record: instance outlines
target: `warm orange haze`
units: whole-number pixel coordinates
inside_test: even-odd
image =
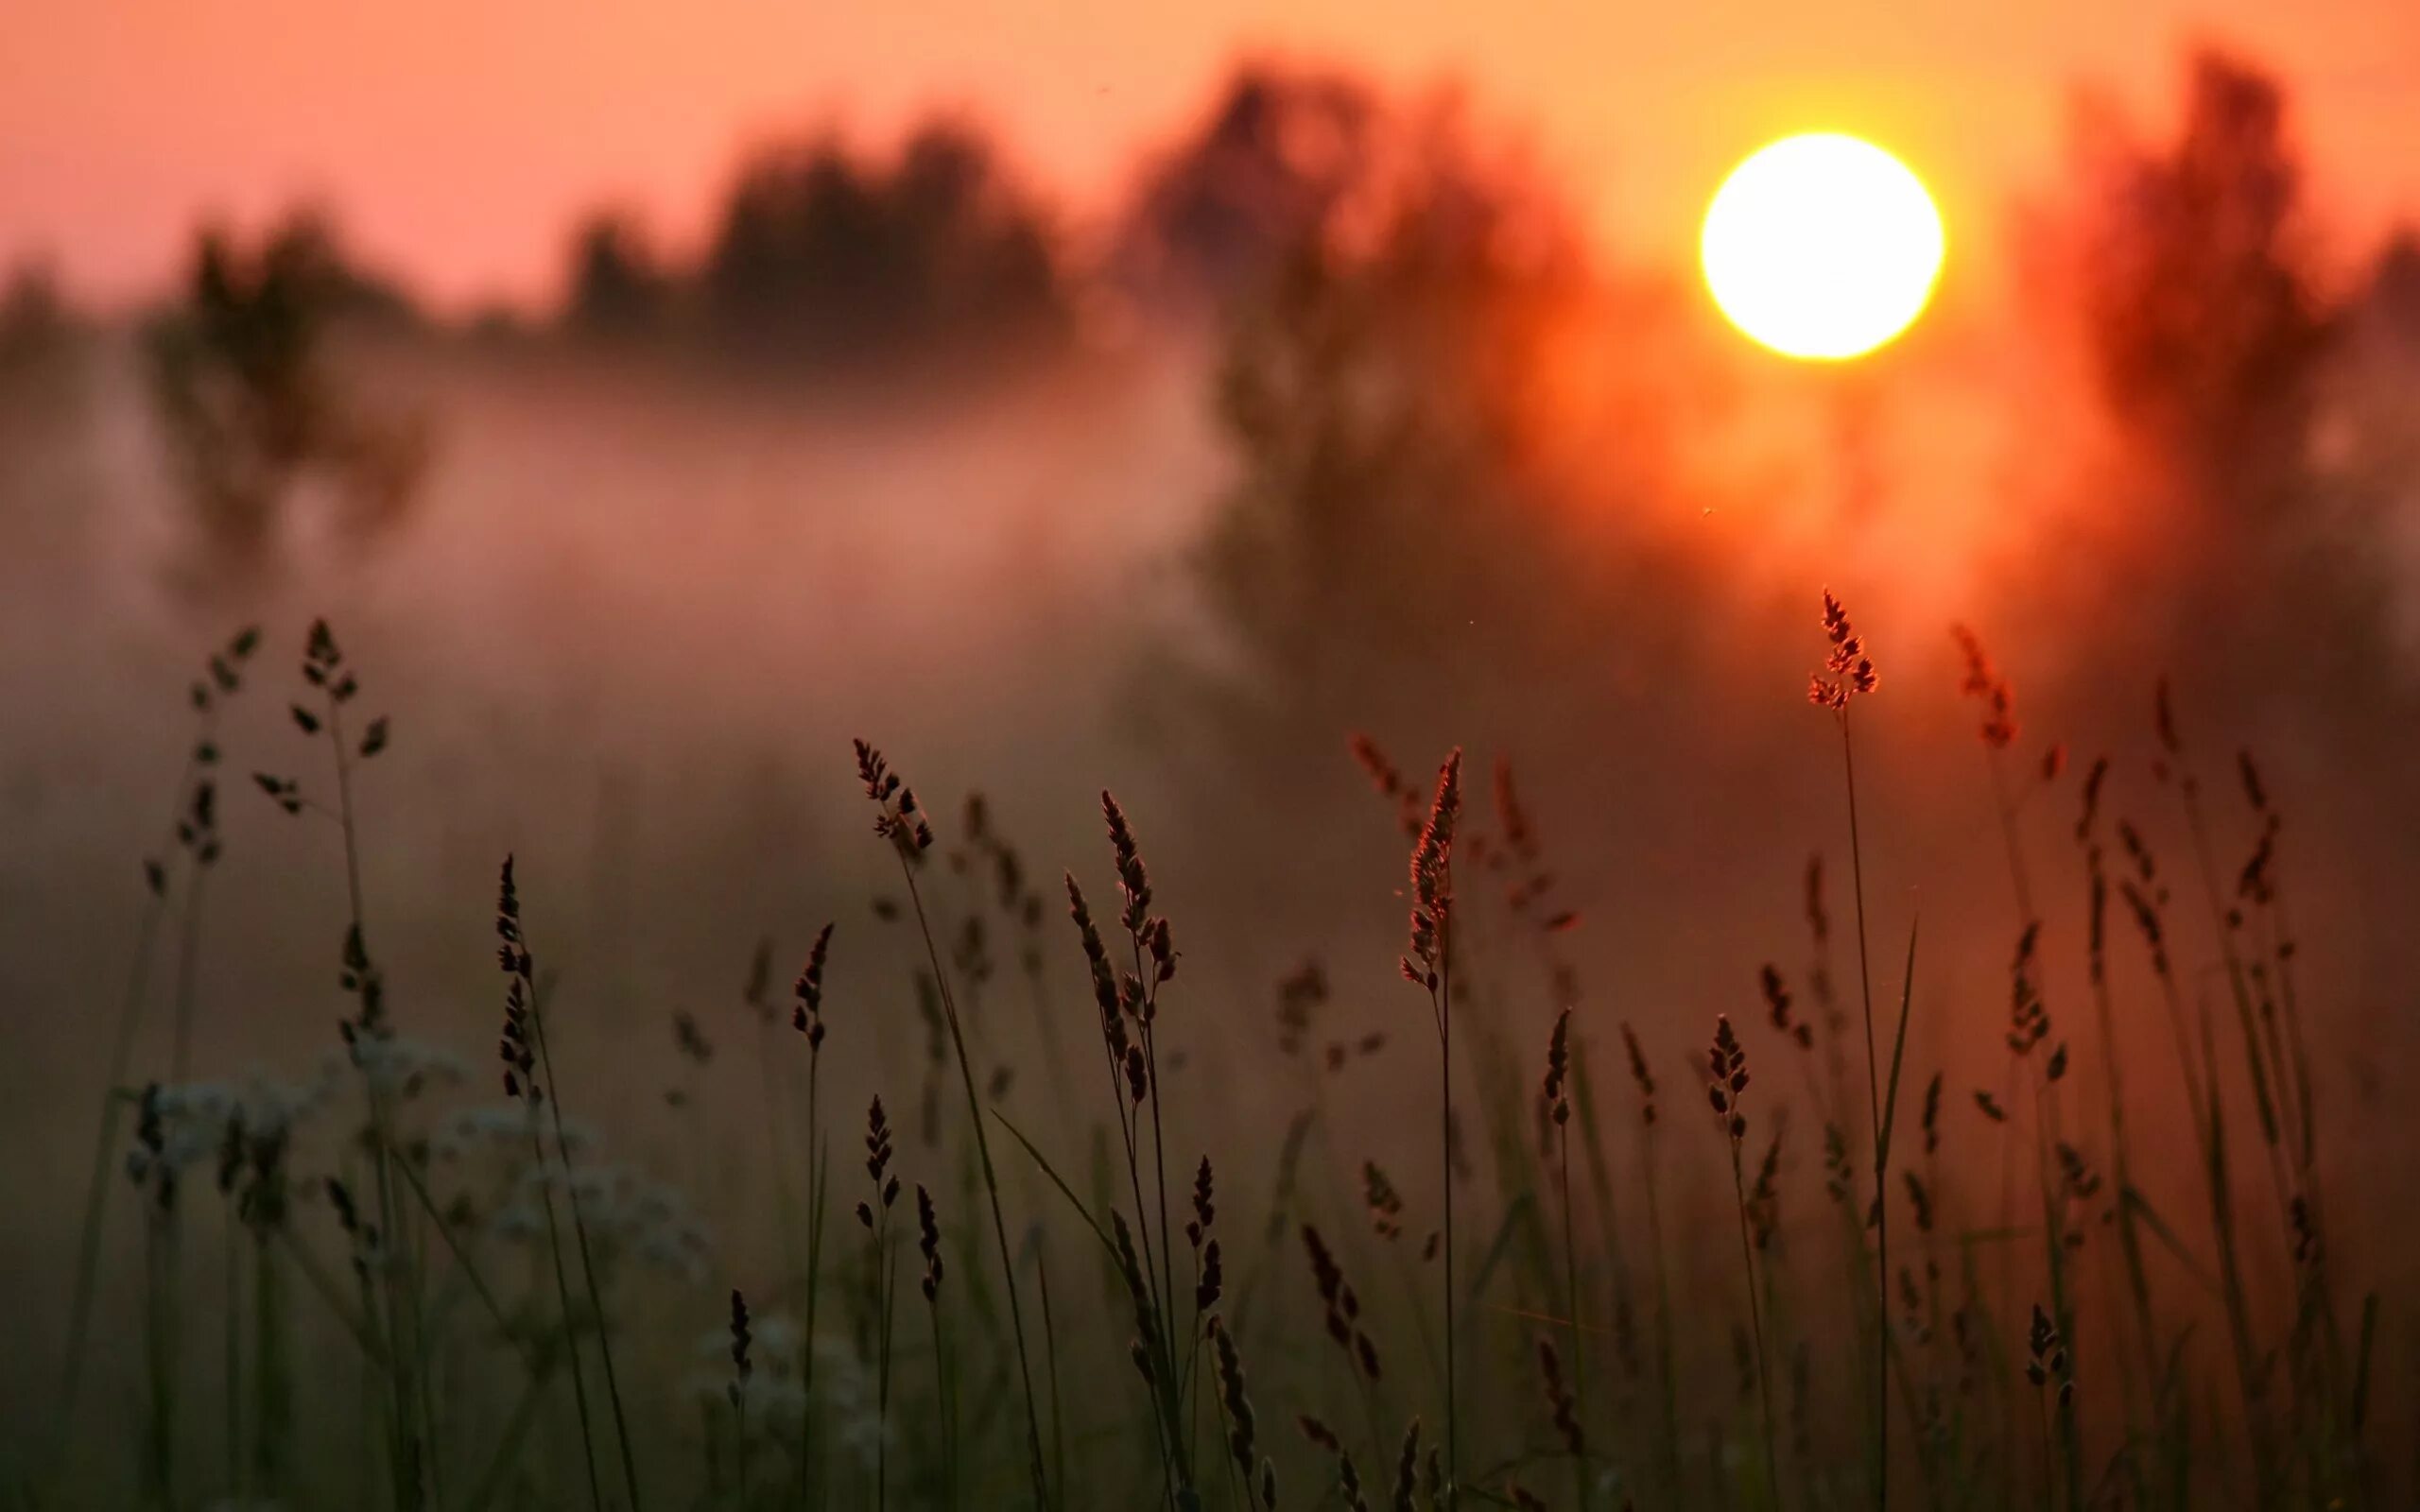
[[[2402,72],[2420,52],[2420,16],[2399,0],[2332,0],[2289,8],[2255,0],[2166,0],[2115,8],[2081,0],[1980,9],[1961,0],[1672,7],[1378,5],[1366,0],[1225,0],[1169,8],[1080,2],[1037,8],[951,0],[868,8],[790,0],[717,0],[672,9],[639,0],[313,4],[301,0],[231,0],[205,8],[149,0],[75,5],[19,0],[0,57],[0,262],[46,254],[94,297],[116,301],[155,289],[174,267],[181,235],[204,212],[257,220],[299,197],[325,200],[372,257],[458,311],[492,299],[540,300],[559,287],[561,227],[596,202],[628,203],[671,240],[700,237],[735,142],[828,121],[881,142],[925,110],[964,110],[992,129],[1080,223],[1097,218],[1133,162],[1200,109],[1240,51],[1339,58],[1400,89],[1455,81],[1489,109],[1516,104],[1528,143],[1589,206],[1592,230],[1623,251],[1676,262],[1689,248],[1709,188],[1749,149],[1788,131],[1822,128],[1867,134],[1926,166],[1952,221],[1984,232],[1973,251],[1996,266],[1996,222],[2009,198],[2058,180],[2073,89],[2090,87],[2146,110],[2169,97],[2178,49],[2209,40],[2261,55],[2299,92],[2300,129],[2345,233],[2368,239],[2420,201],[2420,109]]]
[[[2396,4],[1412,6],[291,4],[19,6],[0,30],[0,1510],[1414,1512],[2396,1512],[2420,1499],[2414,1057],[2420,1032],[2420,12]]]

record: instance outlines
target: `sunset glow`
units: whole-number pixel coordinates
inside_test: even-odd
[[[1831,132],[1789,137],[1757,151],[1730,174],[1707,212],[1702,237],[1702,265],[1713,298],[1730,320],[1752,338],[1784,355],[1835,361],[1861,355],[1893,339],[1922,313],[1941,267],[1945,239],[1939,215],[1920,180],[1889,153],[1857,138]]]
[[[2420,1223],[2377,1194],[2420,1190],[2420,0],[1748,0],[1721,7],[1079,0],[0,0],[0,1032],[1,1512],[359,1507],[365,1512],[2387,1512],[2420,1508]]]

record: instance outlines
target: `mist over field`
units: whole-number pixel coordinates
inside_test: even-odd
[[[1875,999],[1894,1013],[1915,930],[1902,1121],[1938,1073],[1942,1139],[1974,1153],[1973,1227],[2008,1182],[1978,1091],[2005,1096],[2013,956],[2075,1052],[2078,1108],[2106,1084],[2087,959],[2104,954],[2131,1080],[2134,1181],[2199,1243],[2206,1227],[2187,1091],[2138,923],[2116,895],[2139,855],[2185,1005],[2233,1046],[2236,1013],[2221,938],[2291,961],[2329,1255],[2386,1300],[2370,1420],[2411,1411],[2411,1302],[2420,1290],[2396,1197],[2420,1177],[2401,1092],[2414,1048],[2420,888],[2420,249],[2329,244],[2297,155],[2290,105],[2255,62],[2199,57],[2161,119],[2080,129],[2073,180],[2044,187],[1972,235],[2004,239],[2017,272],[2001,302],[1946,293],[1930,324],[1855,368],[1788,368],[1721,330],[1685,273],[1607,250],[1578,232],[1570,193],[1494,150],[1491,101],[1474,118],[1367,90],[1341,72],[1242,75],[1137,171],[1127,209],[1080,238],[978,134],[947,122],[876,152],[821,138],[754,149],[705,249],[666,252],[611,214],[568,232],[562,308],[451,320],[346,257],[341,226],[304,221],[211,231],[188,278],[141,313],[77,311],[29,272],[0,334],[0,1485],[29,1505],[146,862],[189,876],[188,688],[243,626],[263,632],[239,689],[212,696],[219,758],[203,920],[164,913],[128,1091],[164,1079],[181,1014],[192,1078],[244,1084],[342,1066],[340,952],[358,919],[412,1043],[444,1047],[425,1095],[443,1108],[494,1102],[496,868],[509,851],[546,992],[558,1064],[545,1074],[619,1160],[681,1188],[702,1230],[698,1272],[624,1302],[623,1366],[660,1400],[735,1286],[795,1311],[776,1194],[805,1190],[805,1145],[768,1162],[767,1066],[804,1075],[786,985],[831,920],[825,1130],[856,1203],[857,1109],[876,1091],[947,1210],[954,1280],[995,1264],[920,977],[945,958],[992,1104],[1074,1170],[1108,1151],[1091,986],[1057,877],[1070,868],[1113,917],[1101,809],[1114,790],[1148,857],[1178,960],[1155,1078],[1166,1075],[1170,1159],[1213,1147],[1232,1198],[1230,1266],[1258,1269],[1260,1204],[1306,1147],[1350,1227],[1364,1160],[1417,1209],[1409,1251],[1440,1194],[1427,996],[1399,975],[1410,842],[1351,745],[1367,735],[1426,804],[1438,764],[1459,746],[1471,832],[1465,1011],[1517,1051],[1518,1095],[1559,1008],[1608,1106],[1628,1093],[1623,1024],[1665,1084],[1682,1350],[1708,1401],[1730,1402],[1733,1196],[1700,1125],[1703,1048],[1718,1011],[1749,1035],[1809,1273],[1829,1274],[1819,1059],[1863,1074],[1850,1018],[1817,1020],[1808,1076],[1767,1025],[1772,962],[1809,1016],[1807,867],[1821,858],[1830,976],[1854,1015],[1853,875],[1841,734],[1805,692],[1836,593],[1880,666],[1856,703],[1859,849]],[[131,1298],[146,1283],[126,1182],[100,1264],[77,1504],[222,1504],[137,1477],[93,1424],[134,1418],[146,1399]],[[325,744],[296,729],[304,645],[324,619],[386,747],[353,769],[360,898],[353,901]],[[930,814],[929,958],[849,742],[873,742]],[[2289,1220],[2241,1130],[2242,1223],[2264,1236],[2246,1264],[2268,1332],[2294,1332],[2301,1263],[2272,1233]],[[1060,1197],[994,1127],[991,1157],[1015,1168],[1010,1232],[1067,1224]],[[1328,994],[1304,1057],[1280,1059],[1279,983],[1322,968]],[[2112,880],[2096,927],[2087,897],[2083,780],[2103,757],[2091,837]],[[1149,1465],[1150,1436],[1103,1407],[1099,1464]],[[215,1464],[217,1428],[199,1412],[173,1430],[189,1467]],[[352,1389],[342,1337],[320,1329],[299,1356]],[[1003,1366],[991,1459],[1022,1472]],[[577,1477],[538,1471],[519,1504],[578,1504]],[[2396,1505],[2391,1448],[2349,1504]],[[2252,1088],[2231,1060],[2209,1083],[2247,1121]],[[295,779],[312,800],[283,813],[253,775]],[[1778,1504],[1853,1504],[1854,1475]],[[1289,1229],[1266,1286],[1303,1290]],[[1265,1398],[1263,1435],[1321,1406]],[[1568,1504],[1608,1505],[1644,1482],[1613,1476]],[[1294,1126],[1306,1085],[1327,1085],[1318,1134]],[[2014,728],[1979,740],[2003,674]],[[2095,1455],[2124,1437],[2122,1413],[2089,1419]],[[996,902],[996,832],[1023,876]],[[1989,650],[1979,674],[1952,637],[1968,626]]]

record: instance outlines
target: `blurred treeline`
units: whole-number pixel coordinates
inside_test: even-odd
[[[153,318],[147,348],[157,414],[209,550],[230,570],[274,554],[281,509],[306,477],[332,482],[339,528],[363,535],[402,516],[443,425],[384,400],[336,354],[347,331],[709,364],[746,375],[893,376],[908,396],[970,371],[997,378],[1170,333],[1211,339],[1216,413],[1237,467],[1189,565],[1223,638],[1174,656],[1190,704],[1257,716],[1330,709],[1336,688],[1387,688],[1429,705],[1459,675],[1485,693],[1505,665],[1546,664],[1580,643],[1643,679],[1668,673],[1698,641],[1655,607],[1710,565],[1675,527],[1728,501],[1687,460],[1724,392],[1699,306],[1672,277],[1616,266],[1580,230],[1575,209],[1450,96],[1397,100],[1338,72],[1248,63],[1192,128],[1140,164],[1126,199],[1093,225],[1062,216],[971,123],[939,117],[877,151],[829,131],[749,151],[700,247],[664,249],[627,214],[601,210],[570,234],[562,302],[546,318],[486,316],[455,332],[437,327],[394,282],[354,266],[327,222],[306,212],[253,239],[200,232],[181,295]],[[2375,677],[2383,649],[2420,642],[2410,609],[2420,437],[2410,376],[2420,364],[2420,240],[2405,235],[2374,254],[2323,243],[2280,85],[2246,60],[2206,54],[2190,60],[2179,120],[2148,130],[2103,111],[2079,116],[2070,171],[2015,224],[2021,307],[2005,328],[2056,373],[2064,418],[2061,475],[2014,478],[2045,518],[2072,507],[2082,551],[2024,553],[1973,613],[1988,622],[2006,606],[2082,621],[2154,664],[2214,634],[2306,681]],[[0,369],[21,371],[71,345],[77,318],[31,273],[7,301]]]

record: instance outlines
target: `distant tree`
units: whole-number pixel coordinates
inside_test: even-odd
[[[1215,395],[1231,472],[1192,547],[1185,634],[1163,638],[1143,657],[1127,707],[1138,732],[1198,804],[1201,853],[1245,881],[1272,928],[1331,883],[1336,863],[1374,833],[1355,823],[1347,734],[1366,730],[1408,762],[1473,739],[1525,749],[1612,748],[1643,719],[1675,713],[1718,684],[1675,672],[1706,655],[1703,556],[1664,532],[1662,508],[1675,492],[1668,440],[1678,382],[1676,303],[1591,264],[1568,204],[1447,103],[1382,103],[1359,118],[1351,173],[1321,174],[1316,194],[1279,193],[1281,211],[1249,234],[1189,244],[1252,251],[1225,264],[1236,282],[1196,285],[1224,335]],[[1240,810],[1262,815],[1286,840],[1282,854],[1237,840],[1231,819]],[[1608,763],[1634,774],[1664,758],[1633,744]],[[1290,225],[1272,251],[1253,245]]]
[[[0,293],[0,473],[21,473],[27,455],[56,454],[56,439],[86,400],[88,390],[78,321],[46,265],[28,261],[11,272]]]
[[[41,263],[26,263],[9,274],[5,290],[0,290],[0,370],[15,370],[43,363],[65,345],[72,334],[72,318],[50,267]]]
[[[1257,295],[1237,297],[1218,374],[1217,405],[1236,469],[1194,550],[1196,584],[1226,644],[1192,662],[1193,679],[1152,673],[1248,750],[1339,739],[1339,722],[1423,709],[1503,707],[1554,677],[1575,644],[1606,645],[1597,675],[1661,638],[1654,584],[1641,581],[1656,552],[1634,507],[1659,484],[1655,396],[1641,394],[1616,447],[1592,446],[1583,481],[1567,467],[1571,439],[1550,393],[1558,354],[1578,332],[1617,346],[1634,335],[1604,317],[1614,296],[1586,264],[1572,217],[1559,198],[1520,170],[1481,157],[1456,113],[1407,108],[1368,121],[1367,173],[1326,197],[1327,213],[1301,227]]]
[[[1256,62],[1239,68],[1199,127],[1146,168],[1113,261],[1119,279],[1145,299],[1184,307],[1225,305],[1264,286],[1308,236],[1330,222],[1341,204],[1378,177],[1378,156],[1397,128],[1366,86],[1343,75]]]
[[[1441,182],[1400,207],[1374,248],[1350,252],[1317,232],[1296,245],[1263,297],[1236,320],[1219,375],[1218,412],[1243,469],[1201,543],[1200,563],[1210,597],[1251,649],[1255,674],[1316,688],[1333,675],[1350,679],[1374,659],[1402,667],[1431,662],[1484,604],[1488,638],[1528,639],[1564,601],[1563,573],[1525,445],[1526,373],[1568,267],[1503,260],[1486,233],[1500,210],[1455,202],[1467,186]]]
[[[725,346],[760,357],[810,365],[876,365],[908,357],[972,353],[1054,339],[1067,327],[1066,299],[1053,246],[1041,212],[1005,175],[985,139],[960,125],[931,122],[914,132],[891,164],[868,164],[833,136],[760,151],[745,165],[727,201],[700,277],[710,326]]]
[[[257,572],[272,560],[286,504],[300,481],[316,476],[333,485],[344,530],[356,535],[376,531],[403,512],[425,460],[425,432],[418,423],[370,411],[340,385],[329,357],[329,336],[339,323],[407,319],[408,308],[388,287],[350,268],[321,222],[306,215],[288,220],[248,251],[217,229],[199,235],[183,299],[153,322],[147,340],[152,395],[199,528],[205,578]]]
[[[2381,671],[2408,663],[2390,652],[2406,525],[2393,516],[2409,509],[2410,409],[2395,397],[2409,382],[2382,338],[2403,278],[2403,259],[2390,253],[2367,295],[2328,297],[2285,94],[2276,80],[2244,60],[2207,51],[2191,59],[2180,119],[2171,135],[2148,141],[2106,118],[2088,124],[2080,143],[2080,191],[2061,238],[2069,263],[2057,287],[2119,450],[2120,469],[2088,478],[2081,513],[2094,530],[2088,548],[2043,554],[2027,602],[2090,625],[2105,660],[2170,668],[2184,694],[2319,722],[2384,696]]]
[[[2374,265],[2364,302],[2386,333],[2407,352],[2420,356],[2420,234],[2405,230],[2393,238]]]
[[[662,335],[669,319],[675,293],[673,280],[659,265],[635,224],[626,215],[611,212],[595,215],[580,227],[574,243],[567,319],[579,333],[614,339],[630,339]]]
[[[2287,507],[2294,494],[2309,423],[2314,381],[2325,353],[2330,326],[2311,266],[2313,249],[2304,215],[2302,168],[2287,126],[2284,96],[2275,80],[2242,61],[2205,51],[2191,65],[2182,125],[2171,142],[2146,146],[2106,124],[2083,143],[2087,178],[2076,287],[2099,387],[2115,419],[2187,497],[2205,507],[2260,514]]]

